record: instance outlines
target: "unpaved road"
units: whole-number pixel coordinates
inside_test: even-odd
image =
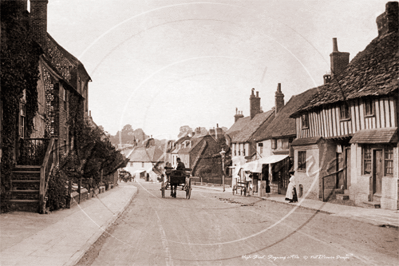
[[[122,216],[99,239],[84,256],[77,265],[399,265],[398,237],[399,231],[393,228],[384,228],[353,220],[305,209],[263,200],[253,197],[234,196],[229,193],[224,193],[203,189],[194,189],[190,200],[185,199],[185,192],[179,191],[176,199],[169,196],[169,190],[166,198],[161,198],[160,188],[159,184],[135,183],[138,188],[138,194]]]

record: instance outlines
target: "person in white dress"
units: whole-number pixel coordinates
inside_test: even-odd
[[[291,171],[289,172],[290,176],[289,183],[287,188],[285,200],[289,200],[290,203],[298,201],[296,191],[296,183],[295,172],[293,171]]]

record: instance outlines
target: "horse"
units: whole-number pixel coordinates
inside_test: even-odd
[[[185,178],[186,176],[184,171],[180,170],[173,170],[168,176],[169,182],[171,189],[171,197],[177,198],[176,197],[177,186],[183,184],[181,183],[185,183]]]

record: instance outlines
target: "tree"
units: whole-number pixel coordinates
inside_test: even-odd
[[[178,138],[180,138],[188,134],[191,134],[193,132],[192,128],[187,125],[183,126],[181,126],[180,129],[180,131],[178,135]]]

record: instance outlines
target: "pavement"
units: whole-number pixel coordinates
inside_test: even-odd
[[[25,212],[13,212],[0,215],[0,265],[5,266],[28,265],[55,266],[60,265],[64,266],[75,265],[90,247],[119,216],[126,208],[133,199],[137,192],[134,182],[126,183],[122,182],[118,186],[70,208],[53,212],[47,215]],[[289,203],[285,200],[283,195],[271,195],[261,199],[319,211],[332,215],[344,217],[380,226],[399,228],[399,211],[380,209],[370,209],[329,203],[307,199],[302,199],[297,203]],[[224,188],[216,186],[192,186],[195,188],[222,192]],[[226,187],[225,192],[231,195],[232,191],[231,187]],[[256,196],[249,197],[261,198]]]
[[[298,203],[290,203],[285,200],[285,195],[275,194],[268,194],[268,197],[259,197],[255,195],[251,195],[250,197],[260,198],[277,203],[285,204],[318,211],[335,216],[343,217],[352,219],[382,227],[388,227],[399,228],[399,210],[376,209],[338,204],[316,200],[301,198],[300,197]],[[220,186],[202,186],[196,185],[195,188],[213,190],[222,192],[223,188]],[[225,193],[232,193],[231,187],[225,188]]]
[[[64,266],[75,265],[90,247],[119,216],[126,208],[133,199],[138,189],[131,183],[126,183],[122,182],[117,186],[94,197],[70,208],[55,211],[47,215],[25,212],[17,212],[5,213],[0,215],[0,266],[28,265],[55,266],[60,265]]]

